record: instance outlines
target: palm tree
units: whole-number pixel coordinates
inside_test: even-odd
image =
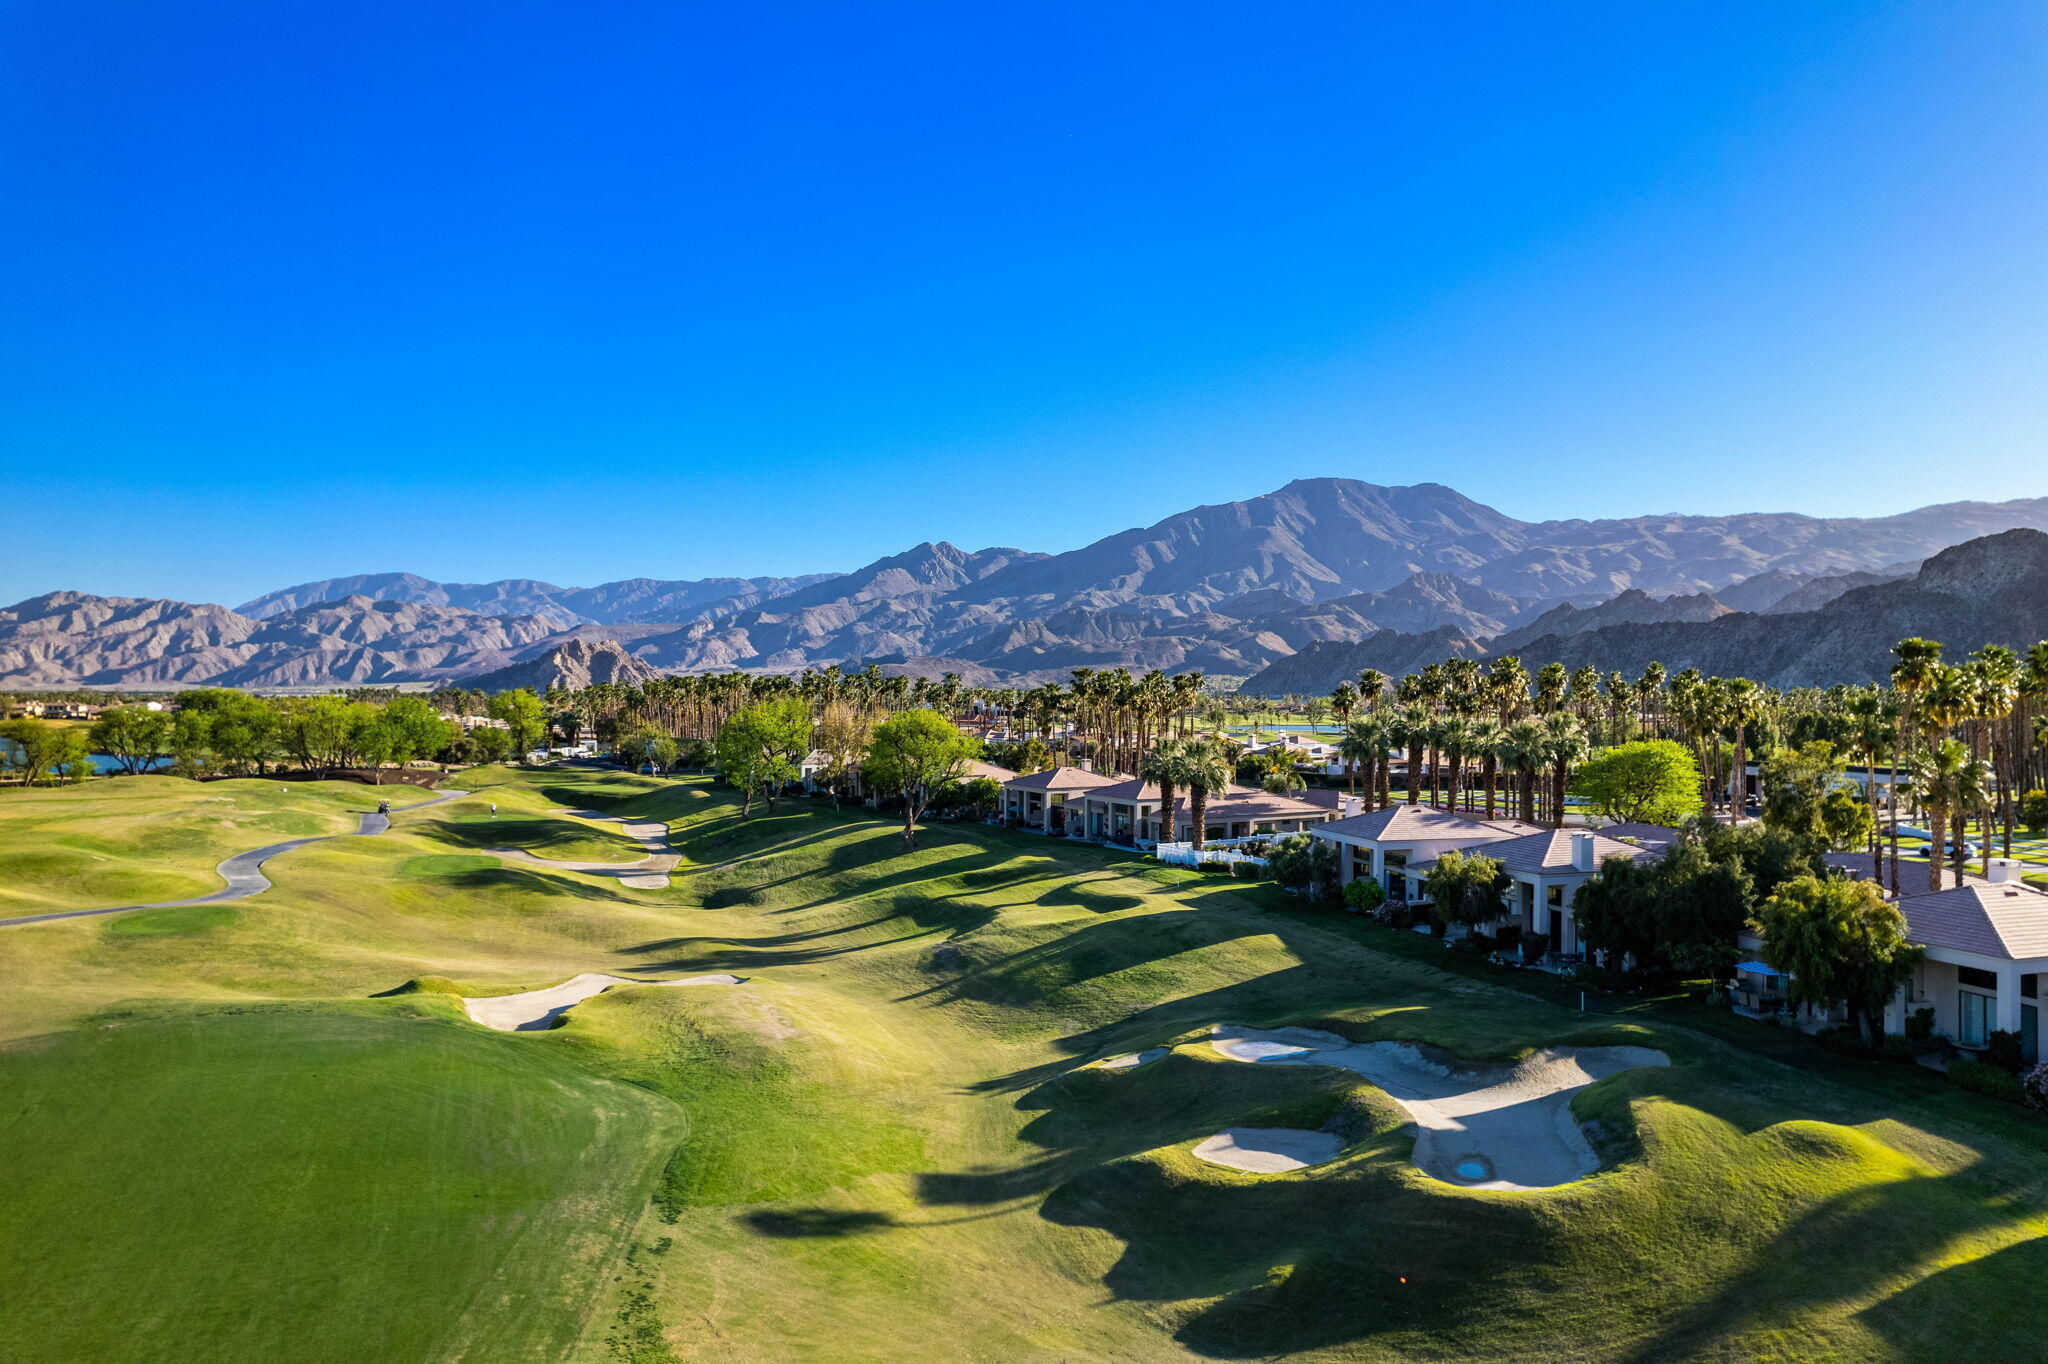
[[[1534,823],[1536,818],[1535,799],[1536,776],[1545,761],[1544,731],[1540,720],[1525,718],[1512,723],[1504,735],[1502,759],[1515,771],[1518,789],[1518,817],[1525,822]]]
[[[1379,763],[1383,761],[1388,744],[1388,724],[1386,718],[1377,714],[1370,714],[1347,723],[1336,744],[1337,752],[1346,764],[1348,787],[1355,795],[1358,764],[1366,763],[1369,789],[1376,790]]]
[[[1546,716],[1541,722],[1542,754],[1551,767],[1551,823],[1553,828],[1562,828],[1564,823],[1565,800],[1572,768],[1585,758],[1589,746],[1578,718],[1567,712],[1557,712]]]
[[[1386,674],[1376,669],[1365,669],[1360,672],[1358,679],[1358,691],[1360,702],[1370,710],[1378,710],[1385,698],[1388,680]]]
[[[1154,743],[1140,760],[1138,774],[1141,780],[1156,783],[1160,794],[1158,843],[1175,842],[1174,804],[1182,750],[1188,741],[1163,737]]]
[[[1484,788],[1484,818],[1490,820],[1495,817],[1498,778],[1506,730],[1494,719],[1483,717],[1470,722],[1470,751],[1479,758],[1481,766],[1481,781]]]
[[[1761,706],[1760,688],[1754,680],[1744,677],[1726,678],[1722,694],[1728,723],[1733,726],[1733,753],[1729,791],[1730,814],[1729,821],[1731,825],[1739,823],[1747,798],[1747,766],[1746,731],[1759,717]]]
[[[1394,739],[1406,748],[1408,772],[1409,804],[1421,804],[1421,791],[1423,751],[1433,721],[1428,712],[1419,706],[1408,706],[1397,716]]]
[[[1453,714],[1441,722],[1436,728],[1436,741],[1448,767],[1448,781],[1447,785],[1448,807],[1454,811],[1459,809],[1463,785],[1465,757],[1473,745],[1472,723],[1463,715]]]
[[[1205,820],[1208,801],[1211,794],[1227,790],[1234,775],[1227,751],[1221,743],[1213,740],[1191,740],[1180,746],[1174,773],[1176,784],[1186,788],[1189,794],[1192,846],[1198,852],[1205,846],[1206,836]]]
[[[1900,865],[1898,793],[1901,760],[1910,761],[1913,753],[1908,747],[1909,736],[1917,737],[1915,709],[1917,698],[1931,686],[1938,671],[1942,644],[1913,636],[1901,641],[1892,648],[1899,661],[1889,672],[1893,687],[1903,700],[1898,715],[1898,727],[1890,771],[1891,778],[1888,799],[1889,844],[1891,865],[1890,889],[1895,899],[1900,893]]]
[[[1982,806],[1990,779],[1989,765],[1971,753],[1966,745],[1955,739],[1942,739],[1916,757],[1910,775],[1917,794],[1928,809],[1933,842],[1930,848],[1929,891],[1940,891],[1946,828],[1951,811],[1961,812]],[[1955,835],[1955,884],[1962,885],[1963,840],[1960,830]]]
[[[1976,685],[1976,701],[1972,718],[1978,723],[1976,756],[1983,757],[1988,744],[1995,789],[1993,793],[2003,837],[2002,855],[2011,856],[2013,774],[2009,771],[2011,748],[2007,735],[2009,721],[2016,710],[2023,678],[2019,657],[2006,646],[1991,644],[1976,651],[1970,664]],[[1983,810],[1983,874],[1988,876],[1991,853],[1991,809]]]

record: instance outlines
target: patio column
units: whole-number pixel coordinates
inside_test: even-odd
[[[2020,974],[2017,964],[1998,968],[1996,992],[1996,1028],[2002,1032],[2019,1033],[2021,1021]]]

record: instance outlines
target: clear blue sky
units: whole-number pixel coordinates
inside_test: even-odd
[[[740,5],[359,0],[351,4],[14,0],[0,17],[0,602],[56,588],[227,601],[316,576],[401,569],[460,580],[526,575],[562,582],[845,569],[927,538],[1060,550],[1191,505],[1256,494],[1305,474],[1446,483],[1520,517],[1771,509],[1867,515],[1942,500],[2048,494],[2048,8],[2036,3],[1297,3]]]

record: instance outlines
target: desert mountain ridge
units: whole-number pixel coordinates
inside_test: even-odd
[[[562,643],[608,641],[653,673],[953,660],[973,676],[1031,683],[1087,665],[1254,676],[1311,651],[1332,661],[1347,646],[1405,658],[1409,639],[1449,631],[1479,653],[1567,640],[1614,640],[1611,629],[1692,626],[1779,609],[1788,619],[1887,582],[1951,545],[2016,528],[2048,529],[2048,498],[1943,504],[1880,518],[1818,518],[1789,513],[1522,522],[1437,483],[1389,487],[1345,478],[1302,479],[1254,499],[1194,508],[1060,554],[929,541],[843,574],[685,580],[638,578],[574,589],[526,578],[468,585],[391,572],[305,583],[264,594],[238,607],[53,592],[0,611],[0,686],[304,686],[473,679],[533,661]]]

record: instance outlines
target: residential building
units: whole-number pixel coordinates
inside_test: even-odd
[[[1117,784],[1117,779],[1080,768],[1061,766],[1041,772],[1014,777],[1003,783],[1002,811],[1004,818],[1049,834],[1062,835],[1082,829],[1084,812],[1080,806],[1073,810],[1073,829],[1069,828],[1069,802],[1075,797],[1096,789]]]

